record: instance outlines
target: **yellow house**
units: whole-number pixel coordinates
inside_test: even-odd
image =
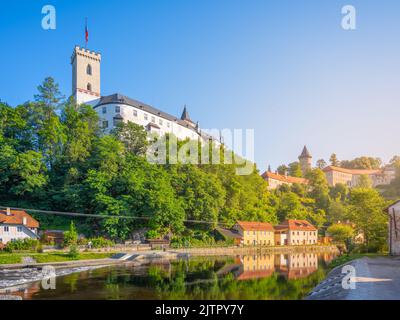
[[[251,222],[239,221],[235,224],[234,228],[241,238],[241,244],[248,246],[274,246],[274,228],[271,223],[259,222]]]

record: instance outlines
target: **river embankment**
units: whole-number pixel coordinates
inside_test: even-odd
[[[351,261],[335,268],[329,273],[325,279],[314,288],[306,298],[308,300],[400,300],[400,257],[377,256],[375,257],[365,257]]]

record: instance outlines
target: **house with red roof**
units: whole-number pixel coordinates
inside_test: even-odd
[[[274,245],[274,228],[271,223],[261,222],[238,221],[233,228],[233,229],[240,239],[240,244],[248,246],[257,246],[255,245],[263,246]]]
[[[268,183],[268,188],[269,190],[273,190],[277,188],[282,185],[288,185],[290,186],[294,184],[299,184],[306,185],[308,184],[308,180],[304,178],[288,176],[289,175],[282,175],[268,171],[261,175],[264,180]]]
[[[11,210],[9,207],[5,210],[0,210],[0,244],[6,244],[11,241],[19,239],[31,238],[32,239],[38,239],[39,222],[32,217],[24,211],[16,210]]]
[[[275,226],[275,245],[312,245],[318,243],[318,229],[306,220],[298,220],[290,219],[285,221],[279,225]]]

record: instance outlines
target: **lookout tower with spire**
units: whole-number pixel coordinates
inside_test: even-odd
[[[304,176],[308,171],[312,170],[311,169],[312,163],[312,157],[306,146],[304,146],[304,147],[301,154],[298,158],[301,166],[301,169]]]

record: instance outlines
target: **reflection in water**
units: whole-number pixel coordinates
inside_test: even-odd
[[[308,253],[297,253],[282,255],[265,254],[261,255],[243,255],[235,257],[205,257],[154,264],[148,266],[134,267],[129,265],[115,266],[68,275],[57,279],[56,290],[45,290],[41,288],[40,282],[5,290],[0,290],[0,294],[8,294],[18,296],[24,299],[200,299],[301,299],[319,282],[324,278],[327,264],[336,256],[331,253],[322,254]]]

